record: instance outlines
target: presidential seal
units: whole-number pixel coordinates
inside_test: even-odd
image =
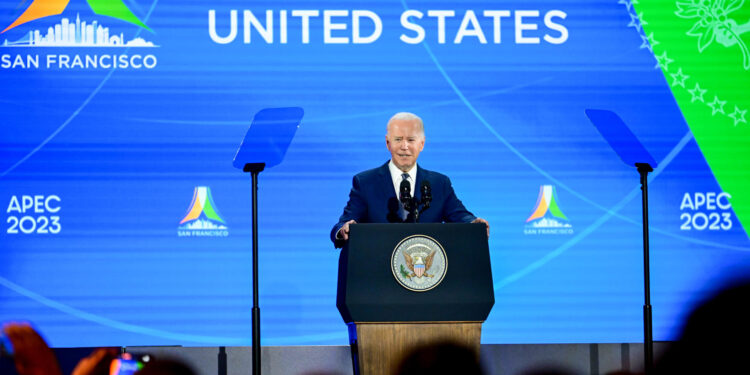
[[[392,255],[391,264],[393,274],[398,283],[408,290],[419,292],[431,290],[440,284],[447,272],[447,258],[444,248],[434,239],[424,235],[413,235],[402,240],[396,247]]]

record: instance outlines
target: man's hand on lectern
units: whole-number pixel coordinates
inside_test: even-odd
[[[349,220],[341,227],[337,234],[337,238],[345,240],[348,240],[349,236],[349,228],[350,224],[356,224],[356,220]]]
[[[480,218],[477,218],[473,220],[472,223],[483,223],[486,225],[487,229],[487,237],[489,237],[490,233],[490,226],[488,222],[484,219]]]

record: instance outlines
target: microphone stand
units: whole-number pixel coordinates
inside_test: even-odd
[[[420,212],[419,206],[422,205],[422,212],[428,209],[432,200],[431,193],[431,188],[429,182],[424,181],[422,185],[422,199],[418,202],[415,197],[411,197],[409,182],[405,180],[401,183],[400,190],[400,200],[404,207],[404,210],[408,212],[407,219],[405,222],[417,223],[419,218]]]
[[[412,223],[417,223],[419,218],[420,213],[426,210],[430,207],[431,197],[429,190],[423,192],[421,201],[417,202],[416,198],[412,197],[408,198],[410,200],[409,205],[413,210],[406,210],[411,213]],[[419,208],[420,204],[422,207],[421,211]]]
[[[431,192],[431,187],[429,181],[425,180],[422,182],[421,191],[422,193],[420,202],[416,202],[416,198],[414,198],[414,204],[416,213],[415,216],[415,221],[416,223],[420,212],[419,208],[420,204],[422,207],[421,211],[423,212],[429,208],[432,199]]]

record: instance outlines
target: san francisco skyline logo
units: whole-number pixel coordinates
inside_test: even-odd
[[[69,8],[70,0],[33,0],[19,16],[0,32],[3,37],[0,47],[6,52],[19,48],[20,53],[0,53],[0,69],[113,69],[151,69],[157,66],[157,57],[152,54],[142,54],[115,53],[107,48],[123,48],[160,47],[153,42],[144,38],[141,30],[153,31],[120,0],[85,0],[91,12],[86,11],[83,1]],[[97,48],[97,52],[81,54],[60,53],[55,49],[48,49],[40,53],[24,53],[32,48],[46,48],[48,47]],[[99,20],[90,17],[91,13],[98,16],[106,16],[105,21],[111,23],[106,25]],[[114,20],[126,22],[125,26],[117,24]],[[23,0],[17,7],[24,6],[27,0]],[[57,21],[50,16],[62,16]],[[134,35],[132,25],[138,26]],[[63,12],[68,13],[63,18]],[[39,20],[40,24],[33,22]],[[75,12],[75,17],[70,17]]]
[[[206,186],[196,186],[194,190],[193,198],[186,214],[179,223],[177,233],[179,237],[224,237],[228,236],[228,228],[218,212],[217,207],[213,199],[210,188]]]
[[[526,224],[524,228],[524,234],[528,235],[547,234],[573,234],[573,228],[565,214],[563,213],[558,204],[557,193],[554,185],[541,185],[536,204],[532,213],[526,220]]]
[[[126,41],[123,33],[111,33],[109,28],[101,25],[95,20],[89,23],[80,20],[80,14],[76,14],[76,19],[74,23],[67,18],[63,18],[60,23],[48,27],[46,31],[42,29],[31,30],[20,39],[15,41],[4,40],[2,47],[158,47],[154,43],[139,37]]]

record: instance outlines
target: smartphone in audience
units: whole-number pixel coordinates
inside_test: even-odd
[[[109,375],[131,375],[140,370],[150,361],[150,355],[136,355],[129,353],[123,353],[117,358],[111,361]]]
[[[1,328],[0,330],[0,357],[4,356],[11,357],[13,356],[14,352],[12,343],[9,338],[4,332]]]

